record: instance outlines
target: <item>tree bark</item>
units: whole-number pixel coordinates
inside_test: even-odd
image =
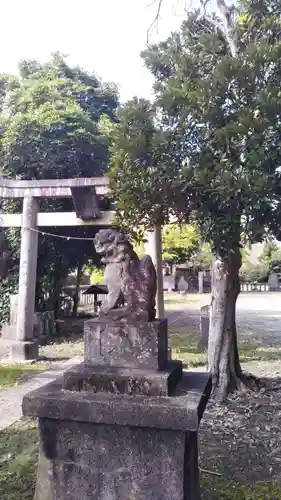
[[[239,248],[236,252],[230,253],[227,256],[214,258],[212,269],[212,295],[210,313],[210,323],[208,353],[208,368],[212,376],[213,390],[213,394],[217,399],[222,400],[226,398],[228,394],[236,390],[240,390],[243,385],[254,387],[255,378],[251,376],[246,376],[242,371],[239,358],[237,342],[236,319],[236,302],[240,292],[239,271],[241,264],[241,254]]]
[[[75,291],[73,297],[73,303],[72,316],[77,316],[79,303],[79,298],[80,284],[82,276],[83,262],[81,261],[78,266],[77,269],[77,275]]]

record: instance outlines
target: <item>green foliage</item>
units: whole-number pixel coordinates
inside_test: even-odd
[[[174,264],[186,262],[189,258],[193,256],[196,251],[199,247],[200,241],[200,236],[197,230],[194,226],[188,225],[185,224],[181,226],[174,224],[164,227],[163,234],[163,260]]]
[[[132,228],[139,227],[146,229],[151,229],[155,223],[169,223],[172,212],[172,200],[176,195],[177,190],[173,181],[176,174],[176,163],[175,158],[171,156],[169,140],[170,133],[158,124],[155,107],[148,100],[134,98],[119,109],[117,114],[118,118],[118,124],[111,131],[109,135],[111,156],[110,161],[110,181],[119,223],[124,229],[132,232]]]
[[[10,295],[16,294],[18,290],[18,267],[20,248],[19,244],[20,236],[20,231],[17,229],[6,229],[5,234],[8,258],[7,257],[8,274],[5,278],[0,280],[0,325],[5,323],[9,321],[10,315]]]
[[[9,119],[6,124],[2,140],[3,168],[10,175],[28,179],[37,178],[61,178],[98,175],[106,171],[108,162],[107,140],[99,127],[99,120],[105,115],[112,118],[117,104],[117,98],[116,89],[103,84],[93,75],[87,73],[79,68],[70,68],[64,58],[59,54],[55,54],[50,62],[43,65],[35,61],[23,61],[20,65],[21,78],[16,86],[14,82],[8,93]]]
[[[104,270],[100,268],[95,268],[91,273],[91,283],[94,284],[103,284],[104,282]]]
[[[20,78],[5,76],[0,77],[0,109],[2,99],[5,104],[5,113],[0,138],[0,168],[5,177],[27,179],[44,179],[85,177],[102,175],[106,172],[109,158],[108,139],[100,123],[108,123],[115,118],[115,111],[117,104],[117,93],[115,87],[103,83],[94,75],[86,72],[80,68],[71,68],[60,54],[54,54],[51,60],[45,64],[41,64],[37,61],[24,61],[20,63]],[[47,234],[39,236],[36,308],[41,309],[57,307],[58,298],[63,280],[71,271],[95,258],[95,253],[92,241],[82,241],[48,237]],[[0,300],[5,302],[1,308],[1,323],[8,314],[8,294],[16,288],[10,284],[10,280],[17,281],[19,259],[14,260],[13,276],[1,285],[4,290]],[[70,199],[41,201],[40,206],[41,211],[73,211],[73,205]],[[92,228],[56,228],[49,231],[62,236],[88,237],[93,235]],[[19,203],[10,202],[1,205],[6,212],[20,212]],[[20,240],[17,234],[16,246],[20,249]]]
[[[5,430],[1,431],[0,436],[0,496],[2,500],[14,500],[17,498],[24,500],[33,500],[36,478],[36,473],[38,453],[38,431],[36,422],[27,419],[23,419]]]
[[[243,265],[240,270],[240,279],[242,282],[253,283],[266,283],[268,280],[270,270],[268,265],[265,263],[253,264],[248,262]]]
[[[144,242],[138,242],[140,243],[135,243],[134,248],[134,250],[137,254],[140,259],[142,259],[146,254]]]
[[[272,243],[266,245],[262,254],[259,260],[263,263],[268,267],[269,273],[275,273],[279,275],[281,275],[281,246],[276,243]]]
[[[172,213],[189,222],[195,217],[205,240],[209,242],[213,250],[223,256],[239,249],[241,245],[241,235],[253,241],[260,241],[266,231],[276,231],[281,226],[277,222],[280,211],[280,174],[276,167],[280,164],[281,100],[280,83],[281,73],[280,64],[281,48],[280,21],[278,16],[273,17],[270,11],[274,3],[269,1],[266,5],[248,2],[238,5],[239,14],[231,31],[226,35],[217,20],[208,18],[197,11],[189,13],[179,32],[173,34],[164,42],[149,47],[143,54],[146,65],[155,77],[155,107],[144,101],[130,101],[121,109],[112,144],[113,152],[111,163],[114,192],[125,223],[150,225],[162,212],[164,220]],[[272,35],[265,37],[260,35],[270,23]],[[244,22],[245,16],[254,20],[250,24]]]
[[[18,273],[13,273],[7,278],[1,280],[0,285],[0,325],[4,324],[8,322],[10,318],[10,296],[17,293],[18,287]]]
[[[200,269],[210,269],[210,267],[212,263],[212,253],[210,245],[208,243],[204,243],[202,244],[201,244],[199,249],[191,259],[192,264],[197,267]]]

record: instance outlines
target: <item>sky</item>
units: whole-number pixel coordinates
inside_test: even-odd
[[[70,64],[78,64],[87,70],[96,72],[103,80],[117,83],[120,87],[121,103],[135,95],[149,98],[153,81],[151,76],[144,66],[139,54],[146,46],[148,29],[156,15],[158,0],[100,0],[30,0],[2,0],[0,27],[1,50],[0,59],[0,73],[16,73],[18,60],[31,58],[46,61],[53,52],[59,51],[69,56]],[[166,38],[172,30],[178,29],[185,16],[184,7],[185,0],[164,0],[160,20],[150,32],[149,41],[156,42]]]

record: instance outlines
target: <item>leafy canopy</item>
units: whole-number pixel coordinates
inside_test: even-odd
[[[107,140],[99,128],[99,122],[104,113],[112,119],[117,103],[117,96],[116,89],[102,84],[95,76],[90,75],[78,68],[70,68],[63,57],[59,54],[55,54],[50,62],[42,65],[35,61],[23,61],[20,65],[20,78],[15,84],[15,79],[6,78],[6,98],[8,119],[5,126],[2,141],[3,168],[7,175],[17,176],[28,179],[37,178],[63,178],[81,176],[90,176],[102,174],[107,170],[108,160]]]
[[[164,227],[163,234],[163,252],[162,256],[164,261],[175,264],[184,263],[191,257],[199,250],[200,240],[200,236],[197,230],[194,226],[183,224],[185,225],[180,226],[175,224],[173,224]]]
[[[206,240],[211,244],[213,250],[224,256],[241,246],[241,235],[253,241],[260,241],[266,232],[275,232],[280,225],[278,219],[280,212],[280,172],[281,93],[280,88],[281,68],[280,64],[281,44],[280,16],[275,15],[280,4],[269,0],[265,2],[244,2],[237,5],[238,13],[227,35],[214,15],[210,18],[197,11],[189,13],[179,32],[172,33],[166,41],[151,46],[142,54],[146,64],[154,76],[155,106],[150,108],[148,136],[154,139],[149,141],[149,155],[145,157],[132,141],[130,149],[125,145],[138,132],[142,138],[147,112],[140,118],[138,112],[140,103],[128,102],[121,112],[120,123],[117,127],[117,138],[111,163],[114,180],[113,189],[125,220],[147,224],[154,218],[155,210],[163,211],[164,219],[171,212],[191,223],[195,218]],[[163,141],[154,140],[160,135]]]
[[[28,179],[41,179],[86,177],[104,174],[107,170],[109,155],[107,138],[101,126],[104,120],[114,121],[118,98],[116,88],[101,82],[94,74],[90,74],[79,68],[71,68],[64,57],[59,54],[54,54],[51,60],[45,64],[41,64],[37,61],[21,61],[20,66],[20,78],[4,75],[0,76],[0,104],[2,123],[0,142],[0,168],[6,177]],[[36,308],[53,308],[63,280],[69,272],[91,260],[97,260],[92,241],[69,240],[40,235],[39,237]],[[1,282],[1,296],[6,297],[5,290],[10,291],[12,285],[16,289],[19,258],[20,239],[19,232],[7,235],[12,256],[13,284]],[[40,200],[40,211],[73,211],[73,205],[70,199],[63,200]],[[93,228],[71,228],[49,228],[45,230],[63,236],[73,236],[81,238],[93,236]],[[8,212],[18,212],[21,208],[19,203],[9,201],[2,204],[2,209]],[[8,304],[6,300],[5,307],[1,309],[7,317]]]
[[[170,221],[170,217],[173,212],[173,199],[175,195],[175,179],[177,175],[176,152],[172,156],[171,151],[172,144],[169,140],[170,132],[165,130],[159,121],[155,107],[147,100],[134,98],[118,109],[117,115],[118,121],[109,134],[111,156],[110,161],[110,181],[119,221],[123,228],[130,231],[135,227],[151,228],[156,223],[165,223]]]

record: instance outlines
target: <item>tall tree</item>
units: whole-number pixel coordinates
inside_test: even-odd
[[[173,144],[170,140],[170,132],[163,127],[158,119],[155,106],[145,99],[139,99],[135,97],[119,108],[117,113],[118,123],[108,131],[110,146],[110,169],[109,174],[114,197],[115,205],[120,224],[127,230],[132,232],[132,228],[139,228],[150,229],[156,224],[162,224],[169,223],[174,210],[172,201],[176,192],[175,180],[178,172],[177,157],[177,152],[172,150]]]
[[[3,175],[11,178],[30,179],[41,179],[87,177],[102,175],[107,171],[109,158],[107,138],[101,129],[100,124],[105,115],[109,121],[115,119],[115,112],[118,102],[116,87],[102,83],[94,74],[90,74],[79,68],[71,68],[64,57],[57,52],[47,64],[41,64],[37,61],[22,61],[19,66],[20,78],[2,75],[0,79],[0,106],[2,110],[3,124],[0,143],[0,167]],[[38,268],[37,307],[48,307],[55,302],[59,291],[58,285],[68,272],[84,265],[94,253],[93,244],[89,241],[73,240],[71,244],[65,239],[40,236],[39,243],[40,266]],[[40,210],[55,211],[73,211],[72,200],[40,201]],[[63,228],[50,232],[68,236],[90,237],[94,230],[81,228]],[[2,209],[13,212],[20,210],[20,204],[10,203],[3,204]],[[52,295],[48,303],[45,299],[47,292]]]
[[[175,167],[167,184],[170,188],[162,194],[163,200],[180,218],[184,218],[189,222],[194,216],[214,254],[211,317],[208,357],[208,365],[212,375],[214,393],[222,399],[231,391],[240,388],[243,383],[253,385],[253,378],[246,377],[241,370],[238,353],[235,317],[236,301],[240,290],[239,281],[242,239],[246,237],[254,241],[260,240],[267,230],[274,230],[272,215],[276,206],[280,207],[280,176],[278,168],[280,164],[281,96],[279,88],[281,44],[280,17],[276,15],[276,3],[269,1],[265,3],[253,2],[239,4],[236,18],[226,10],[222,25],[215,16],[209,17],[198,11],[190,12],[179,33],[174,33],[164,42],[150,47],[142,54],[147,66],[154,75],[157,110],[154,121],[158,126],[159,120],[168,137],[165,152],[166,156],[158,155],[159,174],[168,159]],[[135,168],[134,182],[130,187],[130,177],[126,181],[127,185],[126,192],[134,193],[139,186],[137,173],[139,169],[136,159],[130,155],[130,169]],[[126,177],[126,165],[115,174],[116,183],[115,190],[120,193],[119,187]],[[154,197],[152,190],[145,195],[153,207]],[[137,203],[139,212],[143,206],[141,195]],[[124,202],[123,217],[130,217]],[[269,20],[271,27],[269,36],[267,31]]]

